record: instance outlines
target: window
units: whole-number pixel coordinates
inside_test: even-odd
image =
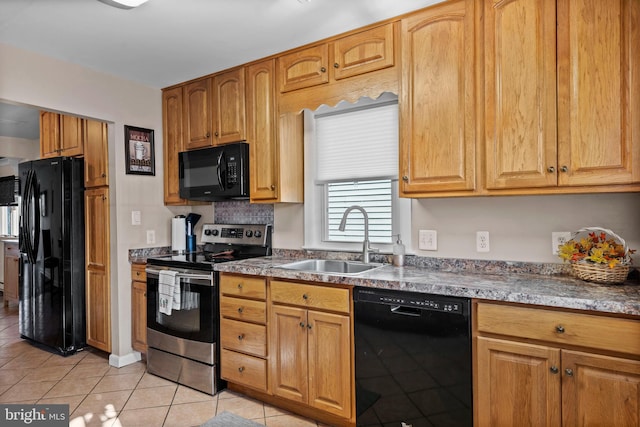
[[[18,206],[0,206],[0,235],[5,236],[18,236],[19,228],[19,221]]]
[[[345,212],[350,206],[357,205],[365,209],[368,217],[369,239],[374,246],[385,252],[390,252],[396,235],[402,233],[404,241],[408,240],[410,229],[410,199],[398,199],[397,182],[398,158],[398,114],[397,97],[393,94],[385,94],[376,101],[365,97],[355,104],[342,103],[333,108],[323,106],[315,112],[305,116],[305,226],[305,248],[329,250],[361,250],[364,237],[364,217],[359,210],[354,210],[348,215],[344,232],[338,229]]]

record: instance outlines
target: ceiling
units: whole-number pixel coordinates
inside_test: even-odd
[[[439,2],[441,0],[151,0],[137,8],[128,10],[111,7],[97,0],[0,0],[0,42],[72,63],[156,88],[162,88],[280,52]],[[33,138],[38,125],[37,114],[33,109],[0,103],[0,136]]]

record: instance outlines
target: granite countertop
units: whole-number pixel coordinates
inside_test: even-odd
[[[452,272],[418,266],[395,267],[389,264],[354,276],[320,273],[311,273],[277,268],[286,263],[301,260],[277,256],[272,256],[215,264],[215,271],[274,277],[278,278],[399,290],[502,301],[629,315],[640,316],[640,282],[636,280],[617,285],[603,285],[579,280],[567,275],[554,275],[519,273],[506,273],[467,271]]]

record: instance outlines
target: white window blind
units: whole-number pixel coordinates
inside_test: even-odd
[[[347,218],[344,232],[338,230],[339,225],[346,210],[353,205],[358,205],[365,209],[368,217],[369,235],[369,241],[379,243],[392,243],[392,183],[390,179],[385,180],[351,181],[326,184],[327,226],[327,240],[337,242],[362,242],[364,238],[365,225],[364,216],[359,210],[352,210]]]
[[[322,115],[316,115],[316,138],[318,142],[316,152],[316,182],[326,182],[346,180],[353,181],[374,178],[397,178],[398,162],[398,109],[397,102],[393,102],[369,107]]]

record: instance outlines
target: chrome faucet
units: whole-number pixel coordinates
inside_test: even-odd
[[[370,252],[378,252],[378,249],[370,247],[369,235],[368,224],[368,215],[364,208],[357,205],[353,205],[346,210],[343,215],[342,219],[338,228],[340,231],[344,232],[346,224],[347,217],[352,210],[357,210],[361,211],[364,217],[364,235],[362,255],[362,260],[365,264],[370,262]]]

